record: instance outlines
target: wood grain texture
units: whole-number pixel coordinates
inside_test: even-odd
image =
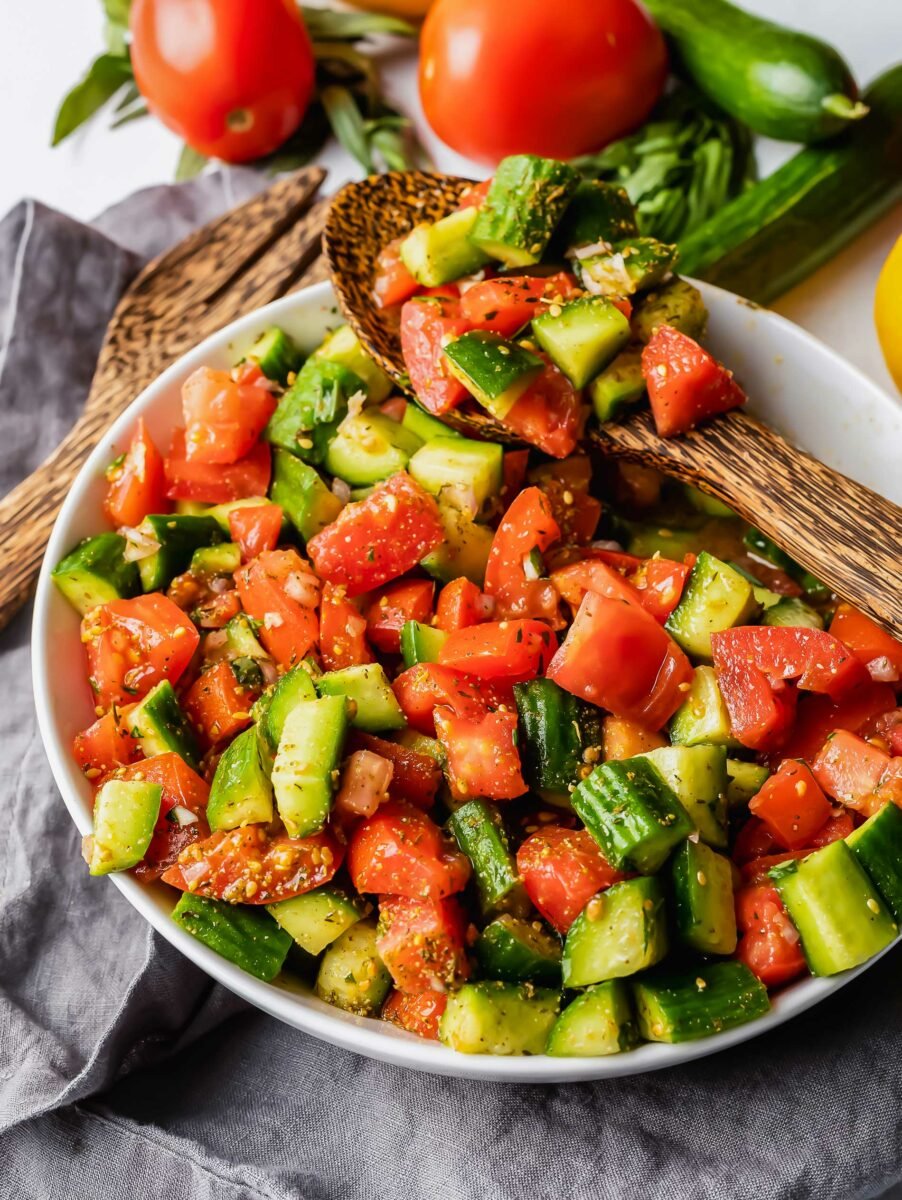
[[[588,437],[597,450],[643,463],[690,483],[723,501],[760,529],[840,595],[866,611],[899,637],[902,633],[902,508],[823,465],[744,413],[733,412],[684,437],[665,440],[657,436],[650,414],[642,411],[616,423],[590,429]],[[422,172],[378,176],[347,186],[335,196],[325,227],[324,246],[334,287],[343,313],[369,351],[396,381],[404,383],[404,367],[396,325],[373,305],[373,288],[378,252],[390,241],[410,231],[417,222],[447,216],[471,181]],[[509,430],[475,407],[445,415],[444,422],[471,434],[514,443],[516,439]]]
[[[239,316],[326,276],[320,250],[327,203],[313,201],[326,173],[312,166],[276,183],[256,197],[197,230],[165,254],[147,264],[122,296],[110,322],[83,413],[63,442],[41,466],[0,501],[0,628],[4,627],[29,596],[56,515],[84,461],[111,423],[160,372],[192,347]]]

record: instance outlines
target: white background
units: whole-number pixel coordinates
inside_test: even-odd
[[[48,144],[58,100],[102,47],[102,23],[99,0],[0,0],[0,44],[5,52],[0,91],[0,217],[25,194],[86,220],[137,188],[171,180],[180,148],[175,138],[150,118],[111,132],[99,126],[78,133],[53,151]],[[898,209],[811,279],[781,300],[775,307],[826,340],[893,392],[874,334],[872,318],[873,289],[879,267],[902,228],[902,207]],[[899,0],[744,0],[745,7],[830,40],[845,54],[862,86],[890,64],[902,60],[902,7]],[[423,138],[439,168],[484,175],[437,143],[424,125],[417,106],[413,55],[403,54],[385,63],[385,85],[397,103],[417,120]],[[354,175],[355,167],[339,150],[331,149],[324,160],[330,171],[329,188]],[[769,170],[788,154],[789,148],[765,142],[758,153],[763,170]],[[516,0],[495,0],[509,3],[515,20]]]

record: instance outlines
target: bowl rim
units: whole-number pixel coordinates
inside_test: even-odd
[[[606,1057],[554,1058],[546,1055],[517,1057],[466,1055],[399,1030],[377,1019],[356,1017],[331,1008],[307,992],[260,981],[206,947],[176,925],[154,899],[155,891],[128,874],[111,874],[108,879],[157,932],[216,981],[256,1007],[302,1031],[341,1048],[395,1065],[445,1076],[515,1083],[560,1083],[622,1077],[670,1067],[702,1058],[764,1034],[835,993],[898,944],[898,940],[857,969],[829,978],[806,978],[777,994],[768,1013],[734,1029],[696,1041],[674,1044],[644,1043],[632,1051]],[[263,323],[276,323],[287,312],[321,309],[335,297],[330,283],[325,280],[246,313],[182,355],[145,388],[103,434],[79,472],[54,523],[40,571],[34,605],[31,642],[33,687],[39,730],[56,785],[80,834],[89,832],[91,823],[85,802],[76,784],[79,773],[52,716],[53,685],[50,626],[51,566],[69,549],[67,531],[84,498],[84,493],[107,463],[109,442],[123,439],[139,414],[152,408],[186,370]],[[732,302],[757,309],[765,319],[790,330],[810,351],[834,361],[857,389],[869,392],[876,401],[899,409],[894,400],[858,369],[806,331],[780,315],[711,285],[699,284],[705,295],[722,304]]]

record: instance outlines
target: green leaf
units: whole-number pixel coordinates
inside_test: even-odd
[[[131,0],[102,0],[102,5],[106,19],[105,24],[105,37],[108,53],[119,56],[126,56],[128,52],[127,47],[127,39]]]
[[[417,37],[418,30],[411,24],[398,18],[380,14],[343,12],[322,8],[310,8],[301,6],[301,12],[312,41],[355,41],[377,34],[391,34],[407,37]]]
[[[176,169],[175,178],[177,182],[187,181],[199,175],[207,164],[208,158],[197,151],[186,143],[182,149]]]
[[[51,144],[55,147],[90,118],[127,83],[134,80],[129,59],[118,55],[104,54],[94,60],[84,78],[70,90],[63,100],[57,114]]]
[[[375,172],[369,143],[360,109],[351,91],[344,87],[334,85],[324,88],[321,94],[321,100],[333,131],[340,144],[356,159],[368,174]]]

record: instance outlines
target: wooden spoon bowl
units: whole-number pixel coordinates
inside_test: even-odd
[[[744,412],[736,410],[680,438],[663,439],[657,435],[650,413],[639,411],[622,420],[588,428],[587,441],[601,454],[624,457],[674,476],[721,500],[772,539],[843,598],[857,605],[897,636],[902,636],[902,588],[900,584],[900,547],[902,543],[902,510],[884,497],[832,470]],[[344,187],[334,198],[324,226],[324,250],[340,308],[366,348],[401,388],[408,388],[396,316],[378,309],[373,297],[378,254],[388,243],[408,233],[417,223],[438,219],[452,210],[472,181],[423,171],[380,175]],[[443,421],[467,433],[506,442],[517,442],[511,432],[483,411],[471,408],[444,415]]]

